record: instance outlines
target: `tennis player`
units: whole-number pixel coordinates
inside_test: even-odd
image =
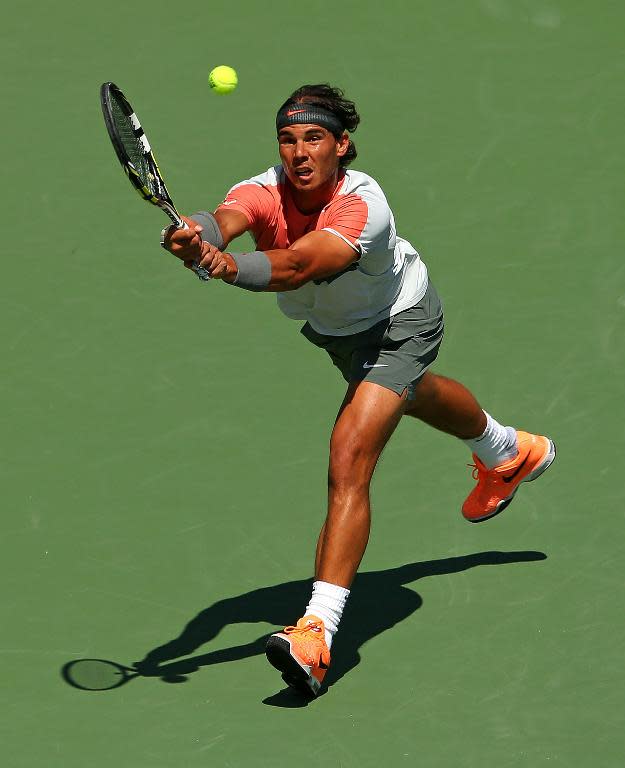
[[[316,548],[315,577],[310,600],[297,623],[269,637],[266,656],[291,686],[317,696],[330,662],[330,649],[370,534],[369,486],[378,458],[402,417],[414,417],[463,441],[473,454],[475,486],[464,502],[461,512],[469,522],[486,521],[508,507],[521,483],[536,479],[555,459],[555,446],[550,438],[502,425],[482,409],[473,395],[461,383],[431,372],[443,337],[443,309],[422,259],[410,243],[397,234],[393,214],[379,185],[367,174],[347,168],[357,155],[350,135],[361,121],[354,104],[340,90],[326,85],[305,85],[295,91],[277,111],[276,128],[281,164],[233,186],[214,213],[200,212],[187,219],[190,230],[164,229],[161,243],[188,266],[199,262],[214,277],[244,291],[274,291],[284,315],[304,322],[301,332],[308,341],[325,350],[346,381],[348,387],[332,432],[330,445],[328,510]],[[231,241],[246,232],[252,233],[257,250],[239,254],[225,249]]]

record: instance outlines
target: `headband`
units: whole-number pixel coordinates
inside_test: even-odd
[[[278,133],[284,127],[296,124],[312,124],[319,125],[327,129],[334,134],[341,134],[346,130],[339,119],[335,114],[316,104],[308,102],[296,102],[285,105],[278,113],[276,119],[276,129]]]

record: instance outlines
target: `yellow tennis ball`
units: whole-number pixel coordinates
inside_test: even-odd
[[[209,75],[208,81],[211,88],[216,94],[227,94],[233,91],[236,87],[238,83],[238,79],[236,71],[230,67],[223,64],[212,69]]]

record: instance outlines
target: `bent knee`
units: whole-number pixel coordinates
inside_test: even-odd
[[[369,485],[379,454],[373,451],[370,446],[357,439],[351,440],[333,440],[331,444],[329,468],[328,476],[330,485],[337,486],[351,485],[356,486]]]

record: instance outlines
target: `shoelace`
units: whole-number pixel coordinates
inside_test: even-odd
[[[302,627],[294,626],[289,626],[285,627],[283,631],[287,634],[296,633],[305,633],[310,631],[321,632],[321,627],[319,623],[315,622],[309,622]]]
[[[480,471],[479,467],[475,463],[471,463],[466,465],[469,467],[473,467],[472,474],[472,478],[477,481],[479,479]]]

